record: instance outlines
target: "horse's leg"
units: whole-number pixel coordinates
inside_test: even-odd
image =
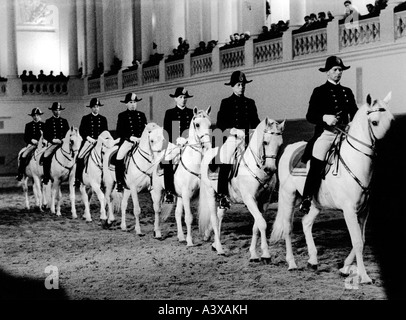
[[[360,278],[360,283],[372,283],[371,278],[367,274],[363,260],[363,247],[364,243],[362,230],[358,222],[357,214],[355,210],[350,208],[346,208],[348,209],[343,210],[345,219],[350,235],[352,244],[356,259],[357,264],[358,274]],[[344,268],[350,266],[347,264],[349,262],[348,257],[344,264]],[[366,223],[366,216],[365,221]]]
[[[56,195],[58,190],[55,188],[57,188],[56,184],[56,180],[54,180],[54,182],[47,183],[51,185],[51,197],[50,210],[52,214],[55,214],[55,207]]]
[[[112,183],[106,183],[105,181],[105,192],[104,197],[107,204],[108,212],[108,222],[111,222],[115,220],[114,213],[113,203],[112,196]]]
[[[71,214],[73,219],[75,219],[77,218],[76,205],[76,196],[74,182],[74,178],[73,180],[72,173],[69,178],[69,194],[71,205]]]
[[[286,260],[288,264],[288,270],[297,269],[293,253],[291,235],[292,224],[293,222],[294,205],[296,197],[295,194],[295,188],[292,184],[291,188],[287,189],[288,185],[286,183],[283,188],[281,187],[279,188],[278,209],[276,218],[274,222],[271,237],[271,241],[279,240],[283,236],[285,240],[286,254]]]
[[[153,188],[150,193],[153,201],[153,207],[155,216],[154,227],[154,237],[157,239],[162,239],[161,226],[160,219],[161,221],[160,213],[161,215],[161,205],[162,191],[158,188]]]
[[[61,189],[60,182],[61,181],[57,180],[57,190],[56,197],[57,201],[56,202],[56,212],[57,216],[61,216],[61,210],[62,194]]]
[[[128,201],[130,195],[130,191],[128,189],[124,189],[122,201],[121,199],[121,224],[120,226],[123,231],[125,231],[127,230],[126,221],[126,212]]]
[[[191,211],[190,197],[192,196],[185,194],[182,195],[183,204],[185,215],[185,222],[187,229],[187,233],[186,238],[187,246],[193,246],[192,231],[193,215]]]
[[[270,260],[270,254],[267,240],[266,236],[266,232],[267,224],[262,214],[259,210],[256,202],[251,195],[243,196],[243,200],[247,207],[250,212],[254,218],[255,222],[253,228],[252,240],[249,251],[250,249],[251,256],[250,260],[259,260],[258,256],[256,252],[257,236],[259,230],[261,238],[261,247],[262,253],[261,258],[265,260]]]
[[[220,236],[221,234],[221,222],[224,215],[226,209],[223,209],[217,208],[217,213],[216,210],[211,211],[211,215],[210,220],[213,230],[214,236],[214,242],[211,246],[216,250],[218,255],[224,255],[225,253],[221,244]]]
[[[90,212],[89,198],[86,189],[86,185],[82,183],[79,188],[80,190],[81,196],[84,206],[84,213],[82,217],[88,222],[91,222],[92,220]]]
[[[313,269],[317,269],[318,262],[317,255],[317,248],[316,248],[312,234],[312,227],[316,218],[320,211],[320,210],[312,206],[308,214],[304,215],[302,219],[302,225],[305,236],[307,246],[308,250],[309,258],[308,262],[309,266]]]
[[[22,181],[22,188],[24,193],[25,199],[25,207],[28,211],[30,208],[29,198],[28,191],[28,177],[25,176]],[[35,199],[36,201],[35,193],[36,195],[34,188],[34,184],[33,186],[33,191]],[[36,205],[38,205],[37,202]]]
[[[105,220],[107,219],[106,210],[105,198],[103,193],[100,188],[98,184],[95,183],[91,185],[94,192],[95,192],[98,198],[100,205],[100,220]]]
[[[141,207],[140,209],[138,194],[136,186],[132,186],[134,187],[131,187],[131,193],[133,204],[133,212],[135,219],[135,230],[137,235],[141,236],[145,235],[141,232],[140,222],[140,219],[139,219],[141,211]]]
[[[182,199],[181,197],[177,197],[177,202],[175,212],[175,217],[177,225],[177,237],[179,242],[183,243],[187,243],[183,232],[182,223],[183,203]]]

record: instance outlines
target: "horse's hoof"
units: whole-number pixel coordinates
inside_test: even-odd
[[[164,239],[165,238],[161,236],[159,237],[154,236],[155,241],[156,240],[163,241]]]
[[[318,265],[317,264],[313,264],[309,263],[308,262],[307,267],[312,270],[317,271],[318,267]]]
[[[261,262],[266,265],[270,264],[272,259],[269,257],[261,257]]]
[[[145,233],[138,233],[137,235],[140,237],[144,237],[145,235]]]
[[[218,256],[221,256],[225,257],[226,255],[223,251],[222,253],[218,253]]]
[[[251,263],[259,263],[261,260],[258,258],[250,258],[249,261]]]
[[[182,244],[187,244],[187,241],[185,240],[180,240],[179,243]]]

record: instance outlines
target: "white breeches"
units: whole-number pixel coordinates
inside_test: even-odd
[[[125,140],[121,146],[120,147],[117,154],[117,160],[120,160],[124,158],[126,154],[130,151],[134,144],[135,143],[130,142],[126,140]]]
[[[325,157],[327,153],[334,141],[336,137],[336,134],[332,132],[325,130],[324,130],[320,137],[315,141],[312,153],[313,157],[314,157],[322,161],[324,161]]]

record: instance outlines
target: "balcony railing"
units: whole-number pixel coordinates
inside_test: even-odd
[[[308,55],[312,55],[320,53],[324,53],[327,49],[327,32],[326,28],[321,28],[323,29],[318,29],[311,31],[295,34],[293,36],[293,56],[295,57]]]
[[[88,94],[100,93],[101,89],[101,83],[100,78],[95,78],[97,79],[92,79],[88,80]]]
[[[107,91],[117,90],[118,88],[118,75],[113,75],[104,78],[104,90]]]
[[[179,60],[168,62],[165,63],[165,70],[166,74],[165,78],[167,81],[172,80],[179,78],[183,78],[184,76],[184,60],[182,59],[183,60]]]
[[[143,68],[143,84],[148,84],[156,82],[158,82],[160,78],[159,75],[159,65],[155,65],[147,68]]]
[[[406,36],[406,11],[403,11],[395,13],[395,35],[397,39],[401,38]]]
[[[138,84],[138,70],[133,70],[135,71],[131,71],[123,72],[123,88],[131,87],[139,85]]]
[[[380,39],[380,21],[379,17],[375,17],[365,20],[361,20],[356,23],[354,27],[348,24],[342,24],[339,29],[340,49],[372,43],[378,42]]]
[[[61,82],[49,81],[22,81],[22,94],[25,95],[64,95],[68,94],[68,86],[66,81]]]
[[[211,53],[206,53],[208,54],[204,54],[196,56],[191,57],[191,75],[201,74],[204,73],[211,72],[212,70],[212,66],[213,62]]]
[[[228,49],[220,50],[220,62],[221,62],[220,66],[221,70],[223,70],[233,68],[243,67],[245,64],[245,46],[240,46],[238,47],[230,48]]]
[[[0,96],[4,96],[6,94],[7,86],[7,82],[5,81],[0,81]]]
[[[282,60],[283,56],[283,45],[282,38],[276,38],[278,39],[267,40],[259,42],[254,43],[254,64],[258,64],[260,63],[278,61]]]

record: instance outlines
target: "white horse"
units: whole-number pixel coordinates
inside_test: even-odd
[[[61,216],[61,203],[62,193],[60,184],[65,181],[69,181],[69,190],[71,205],[72,218],[77,218],[75,207],[75,203],[74,190],[75,173],[72,169],[76,163],[76,159],[82,140],[83,140],[79,133],[79,129],[72,126],[67,132],[65,136],[62,140],[62,144],[60,148],[58,148],[52,157],[50,172],[51,182],[51,196],[50,207],[51,213]]]
[[[192,229],[193,215],[191,209],[191,199],[198,192],[200,185],[200,169],[201,161],[206,150],[211,147],[211,121],[210,119],[211,105],[205,110],[198,110],[196,106],[193,109],[194,114],[189,127],[188,137],[185,144],[180,150],[179,162],[176,170],[174,174],[174,182],[177,199],[176,205],[175,216],[177,227],[177,237],[180,243],[186,242],[187,246],[193,246],[192,233]],[[151,194],[153,198],[162,199],[162,193],[164,182],[163,176],[159,176],[155,171],[153,183],[154,188]],[[183,231],[182,222],[183,211],[185,214],[185,221],[187,230],[186,239]],[[175,150],[172,155],[176,156],[178,152]],[[162,202],[157,200],[156,203]]]
[[[105,153],[103,163],[104,176],[103,177],[105,188],[105,198],[108,205],[108,214],[107,227],[115,220],[114,213],[115,209],[120,206],[122,217],[120,226],[123,231],[127,230],[126,219],[126,212],[128,200],[130,195],[132,196],[133,206],[133,212],[135,219],[135,230],[138,235],[143,235],[140,227],[139,216],[141,212],[138,197],[138,192],[151,188],[152,173],[163,155],[165,148],[164,144],[166,140],[164,136],[163,128],[152,122],[147,124],[142,134],[138,145],[129,156],[130,157],[126,171],[125,177],[126,183],[129,189],[124,189],[122,198],[114,188],[116,181],[115,173],[114,169],[109,162],[111,155],[119,148],[116,146],[110,149]],[[159,221],[159,214],[155,209],[155,231],[156,237],[161,237]]]
[[[108,149],[112,148],[119,140],[114,140],[109,131],[105,130],[98,137],[94,146],[87,156],[87,163],[82,175],[82,179],[83,183],[80,186],[81,197],[85,207],[83,218],[88,222],[92,222],[89,203],[92,193],[96,193],[100,204],[100,220],[104,221],[107,219],[106,212],[106,206],[104,194],[101,189],[103,172],[103,155],[106,151]],[[75,198],[75,192],[71,197]]]
[[[270,200],[270,196],[276,184],[276,178],[274,174],[276,170],[276,160],[280,147],[283,142],[282,135],[286,121],[280,123],[268,118],[264,118],[258,125],[251,137],[247,148],[245,149],[244,142],[239,143],[242,155],[238,164],[237,172],[232,178],[229,184],[230,198],[233,203],[238,203],[245,204],[254,218],[253,232],[250,250],[250,261],[260,261],[256,251],[256,247],[258,238],[258,231],[260,231],[262,252],[261,259],[265,261],[270,260],[270,254],[267,242],[266,232],[267,224],[262,214]],[[217,179],[210,179],[208,173],[209,169],[208,166],[217,154],[220,148],[216,147],[207,152],[202,161],[202,182],[200,188],[200,199],[205,199],[199,203],[199,227],[201,232],[208,238],[212,229],[214,232],[214,242],[212,246],[220,256],[225,254],[220,240],[221,228],[221,223],[226,209],[216,208],[215,193],[217,186]],[[233,139],[232,136],[227,139]]]
[[[121,211],[122,217],[120,226],[123,231],[127,230],[126,221],[126,212],[129,196],[131,195],[133,203],[133,212],[135,219],[135,228],[136,234],[142,236],[143,234],[141,230],[139,217],[141,212],[141,209],[139,203],[138,193],[144,190],[151,190],[152,186],[152,173],[159,163],[164,154],[166,141],[163,128],[154,123],[150,123],[145,127],[137,148],[131,156],[125,175],[126,183],[129,189],[124,190],[121,206]],[[153,198],[155,216],[154,233],[156,238],[161,238],[160,219],[159,211],[155,210],[156,203]]]
[[[308,249],[309,258],[308,262],[310,267],[317,268],[317,252],[312,235],[312,227],[315,219],[322,208],[335,209],[342,209],[350,235],[352,244],[352,251],[345,260],[340,272],[345,275],[349,275],[351,265],[356,257],[357,268],[361,283],[367,283],[372,282],[366,271],[363,260],[363,248],[365,240],[365,227],[368,215],[368,209],[369,188],[373,170],[373,160],[375,156],[375,144],[377,140],[382,139],[390,128],[393,116],[388,109],[388,103],[391,97],[391,92],[382,100],[374,100],[368,95],[366,104],[360,107],[350,125],[348,133],[343,133],[346,139],[342,141],[338,157],[333,158],[331,169],[322,181],[318,195],[314,196],[310,212],[302,218],[302,223]],[[294,209],[296,199],[296,191],[302,194],[305,181],[305,174],[296,175],[290,165],[293,155],[298,153],[298,148],[303,148],[306,143],[302,141],[287,146],[280,160],[279,167],[279,178],[280,184],[278,210],[270,240],[275,241],[284,237],[286,244],[286,258],[289,269],[297,269],[292,250],[291,235]]]
[[[25,199],[25,205],[27,209],[30,209],[30,205],[28,193],[28,182],[29,178],[32,178],[33,184],[33,191],[35,202],[36,207],[42,212],[45,207],[47,206],[49,194],[49,188],[45,185],[42,184],[41,180],[43,173],[42,166],[36,165],[46,148],[46,143],[43,138],[42,133],[41,136],[28,164],[25,169],[24,176],[22,180],[19,184],[21,184],[24,193]],[[26,150],[25,146],[18,154],[18,161],[19,163],[20,155]]]

